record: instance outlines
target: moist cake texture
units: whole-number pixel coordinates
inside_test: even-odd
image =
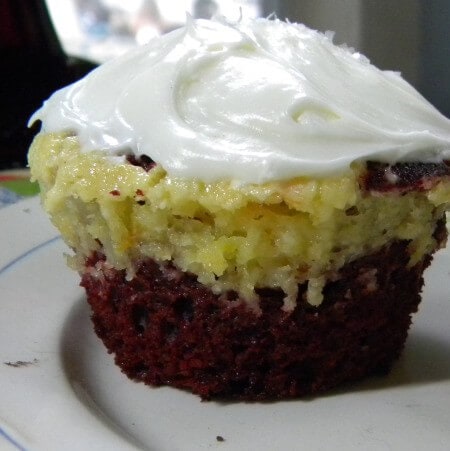
[[[258,289],[260,312],[256,314],[242,303],[236,304],[233,296],[228,300],[220,299],[192,276],[149,260],[142,261],[134,278],[127,282],[125,273],[108,266],[98,254],[88,261],[88,269],[81,278],[93,310],[93,320],[96,331],[125,373],[134,379],[153,385],[169,385],[190,390],[206,399],[272,400],[318,394],[369,375],[385,375],[400,354],[411,322],[411,313],[416,312],[420,299],[419,293],[423,283],[422,273],[432,259],[428,256],[408,268],[409,253],[407,241],[397,241],[373,254],[345,265],[333,281],[327,281],[323,289],[323,301],[319,307],[312,306],[300,295],[294,311],[283,313],[283,294],[280,290]],[[300,294],[307,290],[306,283],[299,286]]]
[[[171,261],[179,269],[196,275],[199,281],[217,294],[233,290],[257,311],[258,304],[257,288],[281,288],[285,295],[283,308],[291,311],[295,306],[299,284],[309,281],[306,296],[311,305],[320,305],[324,282],[346,263],[397,240],[407,240],[410,257],[408,265],[413,265],[438,247],[433,235],[436,222],[442,218],[450,185],[441,181],[431,190],[414,189],[401,195],[371,195],[359,185],[364,183],[365,166],[357,165],[344,175],[319,179],[304,178],[235,188],[230,182],[205,183],[198,180],[170,177],[159,165],[147,171],[138,166],[113,162],[100,153],[80,153],[76,137],[60,135],[42,135],[36,139],[30,153],[30,164],[36,177],[46,191],[44,205],[70,246],[77,250],[75,267],[82,270],[85,260],[95,251],[101,251],[115,268],[127,270],[131,276],[135,271],[135,264],[148,257],[160,262]]]
[[[29,161],[33,177],[40,182],[43,206],[73,252],[68,263],[79,272],[91,307],[95,330],[126,375],[152,385],[169,385],[190,390],[206,399],[214,397],[255,400],[288,398],[317,393],[388,370],[400,354],[423,287],[423,272],[446,241],[445,215],[450,199],[450,123],[396,73],[379,71],[357,52],[333,44],[331,38],[297,24],[263,19],[230,24],[223,20],[189,22],[185,27],[100,68],[84,79],[54,94],[30,120],[42,120],[42,129],[30,148]]]

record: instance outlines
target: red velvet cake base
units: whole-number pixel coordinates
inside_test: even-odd
[[[406,267],[408,261],[407,242],[395,242],[390,246],[347,265],[339,274],[339,279],[328,283],[324,290],[324,302],[316,308],[303,301],[306,285],[301,285],[297,308],[291,313],[282,312],[282,293],[275,290],[260,290],[262,314],[256,315],[242,304],[221,299],[196,281],[195,276],[184,274],[171,267],[161,267],[150,259],[141,263],[135,277],[127,282],[125,272],[111,269],[98,254],[89,260],[82,282],[92,309],[95,330],[110,352],[114,353],[116,362],[129,377],[152,385],[168,385],[190,390],[205,399],[215,398],[253,400],[280,399],[314,394],[378,373],[386,373],[402,350],[411,321],[411,314],[417,310],[423,283],[422,273],[431,261],[430,255],[411,269]]]

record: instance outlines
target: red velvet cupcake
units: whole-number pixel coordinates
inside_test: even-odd
[[[168,385],[192,391],[204,398],[259,400],[289,398],[314,394],[376,374],[386,373],[401,353],[423,287],[423,274],[435,251],[446,244],[445,212],[450,199],[450,123],[397,74],[378,70],[361,55],[334,45],[329,37],[296,24],[262,19],[231,24],[221,20],[194,22],[97,69],[86,78],[54,94],[31,120],[42,119],[43,127],[28,154],[32,173],[40,183],[44,207],[74,253],[69,262],[79,272],[90,303],[95,330],[122,370],[133,379],[153,385]]]

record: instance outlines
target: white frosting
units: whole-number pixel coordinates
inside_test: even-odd
[[[45,132],[73,131],[78,134],[84,150],[102,149],[112,154],[146,154],[175,176],[200,178],[205,181],[229,179],[245,183],[258,183],[304,175],[325,175],[345,170],[354,160],[369,159],[386,162],[407,161],[439,161],[450,158],[450,122],[395,72],[377,70],[365,57],[346,48],[335,46],[330,37],[296,24],[290,24],[277,20],[260,19],[232,24],[220,21],[189,20],[187,25],[100,67],[80,81],[57,92],[32,116],[30,123],[41,118]]]

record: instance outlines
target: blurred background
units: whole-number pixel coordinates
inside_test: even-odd
[[[29,117],[53,91],[83,76],[99,64],[135,46],[144,44],[154,37],[183,25],[187,13],[195,17],[209,18],[215,14],[222,14],[229,18],[268,16],[273,13],[281,19],[304,23],[314,29],[335,31],[335,43],[345,43],[363,53],[379,68],[398,71],[444,114],[450,117],[450,41],[448,33],[450,22],[450,0],[296,0],[111,0],[0,0],[0,170],[26,166],[26,152],[36,129],[29,130],[26,125]]]

